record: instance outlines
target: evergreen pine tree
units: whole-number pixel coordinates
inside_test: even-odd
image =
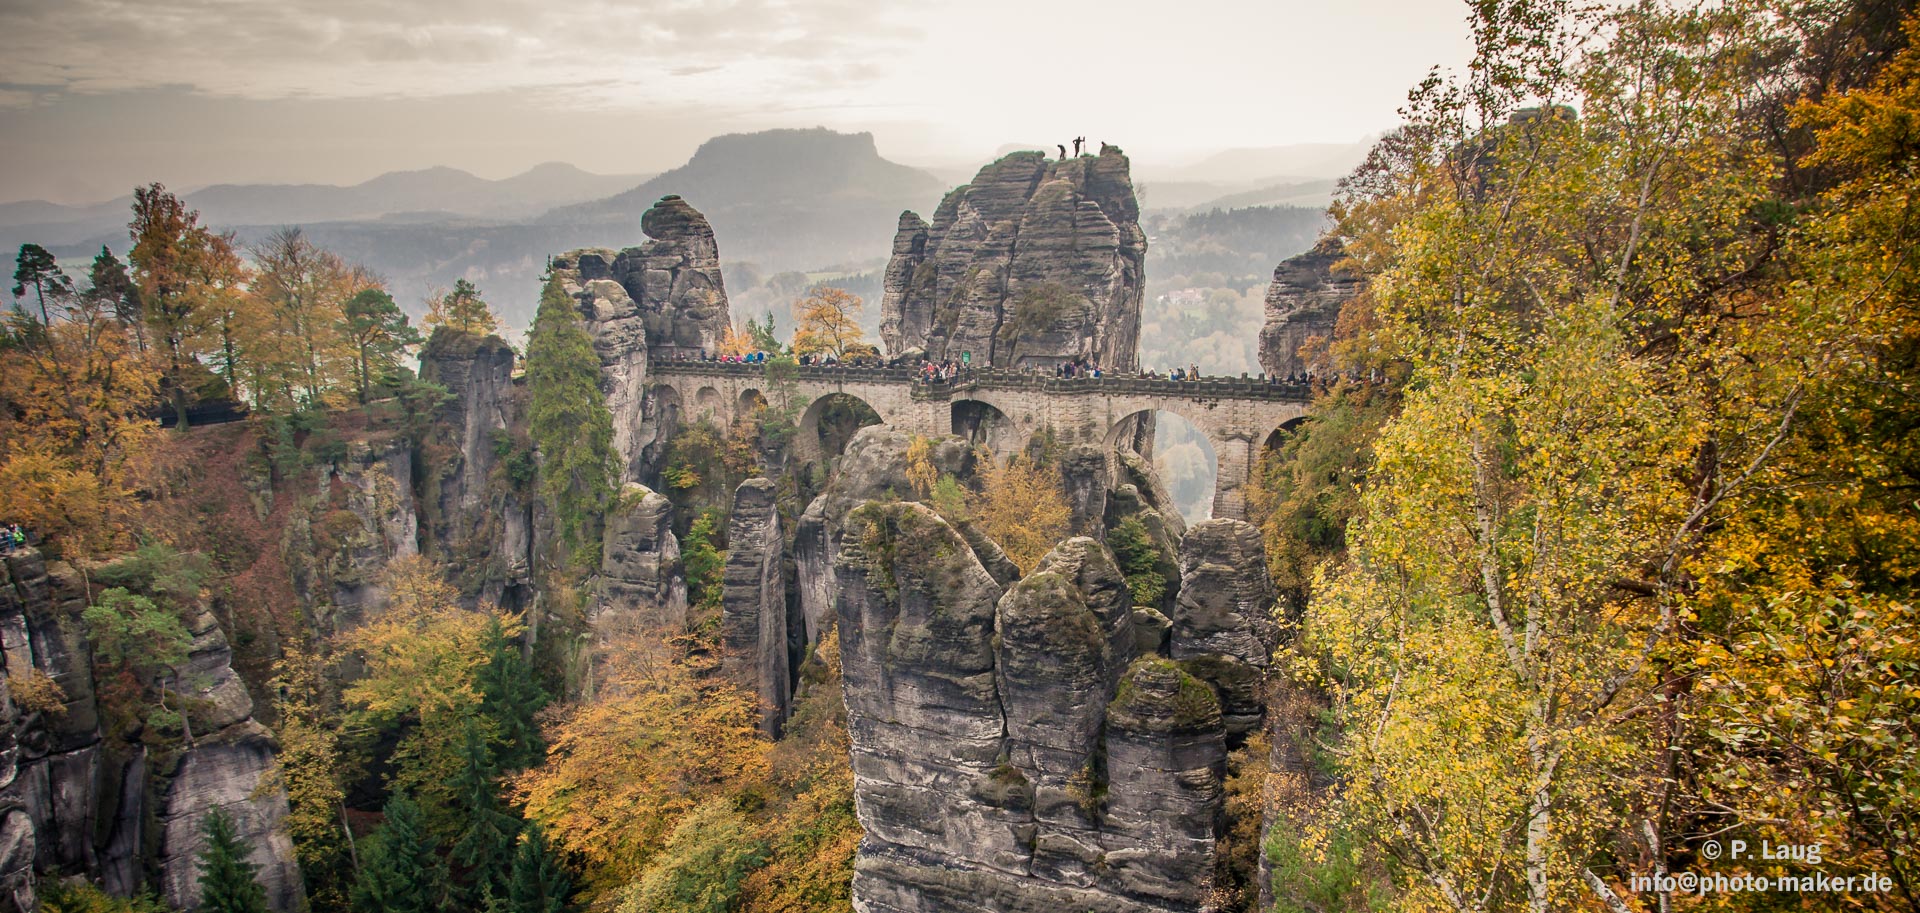
[[[205,819],[204,830],[207,842],[199,857],[198,864],[201,901],[197,909],[209,913],[265,913],[268,909],[264,890],[255,878],[257,867],[247,860],[247,847],[241,842],[231,819],[223,810],[217,808]]]
[[[617,472],[612,423],[600,386],[600,363],[571,298],[562,289],[557,278],[549,276],[528,338],[527,365],[530,434],[541,456],[540,471],[542,490],[552,505],[562,540],[572,549],[598,544],[598,519],[614,489]],[[597,560],[598,548],[584,548],[581,553]]]
[[[354,909],[359,913],[441,913],[444,909],[446,871],[432,837],[425,831],[418,806],[403,794],[397,794],[384,806],[385,824],[367,846],[359,879],[352,892]]]
[[[571,878],[561,865],[544,837],[544,832],[537,823],[529,823],[514,855],[507,896],[509,913],[564,913],[571,908],[567,902],[572,890]]]
[[[489,661],[481,673],[482,712],[494,725],[493,753],[496,767],[508,771],[524,769],[538,762],[546,749],[533,716],[550,698],[535,680],[517,645],[507,638],[502,624],[497,617],[489,621],[484,644]]]
[[[465,870],[459,894],[467,901],[462,908],[481,909],[486,895],[500,895],[509,875],[519,823],[518,817],[501,810],[493,756],[476,722],[470,720],[465,727],[464,740],[460,749],[461,770],[453,786],[465,823],[452,848],[452,857]]]

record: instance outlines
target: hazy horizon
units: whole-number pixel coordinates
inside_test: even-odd
[[[877,10],[853,0],[644,0],[635,4],[590,0],[558,10],[529,0],[475,0],[418,7],[313,0],[240,8],[213,0],[75,0],[69,4],[0,6],[0,148],[11,166],[0,172],[0,199],[84,203],[112,199],[149,180],[184,188],[219,183],[356,183],[386,172],[446,166],[497,179],[555,160],[599,174],[652,173],[678,166],[710,136],[790,126],[873,133],[883,157],[934,169],[983,161],[1007,143],[1112,142],[1126,148],[1143,170],[1174,169],[1218,151],[1309,143],[1353,143],[1392,127],[1406,92],[1431,66],[1458,67],[1469,54],[1464,4],[1376,0],[1335,7],[1297,2],[1219,4],[1206,15],[1146,1],[1033,5],[997,0],[957,7],[912,2]]]

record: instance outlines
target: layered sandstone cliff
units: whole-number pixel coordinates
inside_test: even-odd
[[[716,239],[706,218],[680,197],[668,194],[642,215],[641,228],[650,241],[621,251],[599,248],[574,250],[554,257],[550,267],[566,292],[576,300],[602,363],[603,389],[614,418],[615,446],[623,464],[623,481],[640,481],[642,465],[672,430],[645,395],[648,359],[669,358],[715,351],[731,321]]]
[[[1103,147],[1100,154],[1055,161],[1040,152],[1015,152],[983,168],[972,183],[951,191],[936,209],[930,224],[912,211],[901,215],[884,283],[881,335],[891,355],[918,348],[935,360],[971,355],[972,363],[1001,366],[1052,365],[1079,358],[1117,371],[1136,368],[1146,246],[1126,156],[1115,147]]]
[[[1258,696],[1273,638],[1258,531],[1238,521],[1212,521],[1187,534],[1158,518],[1150,469],[1135,465],[1117,487],[1076,460],[1060,468],[1086,534],[1065,539],[1024,576],[982,533],[899,496],[913,490],[906,474],[909,435],[877,426],[857,434],[829,485],[801,519],[796,545],[800,604],[816,628],[838,624],[858,810],[865,835],[856,863],[853,906],[864,913],[971,913],[1074,910],[1104,913],[1166,913],[1204,910],[1218,858],[1227,749],[1259,717]],[[1097,537],[1105,522],[1150,516],[1180,598],[1166,607],[1136,607],[1116,560]],[[929,456],[965,480],[964,448],[934,441]]]
[[[1265,300],[1265,321],[1260,335],[1259,358],[1262,369],[1268,374],[1284,376],[1326,370],[1324,365],[1311,364],[1299,354],[1303,345],[1313,338],[1332,339],[1341,307],[1363,289],[1364,282],[1336,267],[1346,254],[1338,239],[1327,236],[1311,250],[1282,262],[1276,269]]]
[[[199,901],[197,861],[204,845],[204,821],[217,809],[233,820],[273,911],[295,911],[306,904],[303,883],[285,827],[289,800],[277,777],[276,747],[271,733],[253,719],[253,700],[232,669],[232,651],[213,613],[201,607],[186,623],[192,640],[185,660],[165,677],[186,699],[188,727],[176,743],[150,738],[133,744],[106,738],[83,622],[85,583],[75,570],[27,548],[0,559],[0,657],[6,683],[0,690],[0,830],[0,910],[33,910],[36,879],[80,875],[98,879],[110,892],[125,895],[152,887],[176,909],[192,909]],[[58,686],[34,699],[16,696],[12,689],[36,679]],[[49,692],[61,698],[57,705],[44,702]]]

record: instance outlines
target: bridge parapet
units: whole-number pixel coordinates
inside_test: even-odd
[[[1248,377],[1204,377],[1194,380],[1118,376],[1065,378],[1004,369],[970,370],[951,383],[920,383],[919,372],[911,367],[793,366],[794,380],[840,385],[862,383],[913,385],[915,398],[942,399],[972,390],[1030,390],[1061,395],[1133,395],[1193,399],[1219,399],[1304,403],[1312,401],[1312,387],[1302,384],[1279,384]],[[649,372],[659,374],[718,376],[738,378],[765,376],[766,364],[670,360],[649,364]]]

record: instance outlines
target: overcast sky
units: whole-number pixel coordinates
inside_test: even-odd
[[[1124,146],[1145,171],[1232,147],[1354,141],[1391,127],[1408,88],[1432,65],[1459,67],[1469,55],[1462,2],[1448,0],[562,0],[0,0],[0,200],[96,201],[124,194],[135,184],[158,179],[183,189],[207,183],[273,181],[357,182],[389,170],[447,165],[498,178],[556,159],[602,173],[653,172],[680,164],[704,138],[720,133],[816,125],[874,132],[883,155],[914,165],[979,164],[1005,142],[1052,143],[1079,135]]]

